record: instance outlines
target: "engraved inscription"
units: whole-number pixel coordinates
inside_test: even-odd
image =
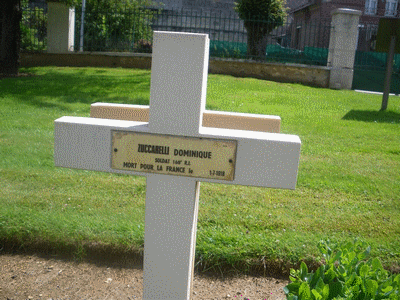
[[[112,131],[112,140],[111,165],[113,169],[128,170],[138,172],[154,173],[194,177],[219,179],[224,180],[233,180],[235,167],[237,142],[232,140],[221,140],[202,138],[192,138],[176,136],[122,131]]]

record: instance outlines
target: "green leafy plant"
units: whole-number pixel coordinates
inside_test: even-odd
[[[22,15],[22,19],[20,24],[21,36],[21,42],[20,46],[22,51],[41,51],[46,49],[47,23],[47,15],[44,11],[44,9],[38,8],[29,9],[25,5]]]
[[[94,1],[91,0],[86,2],[84,21],[84,51],[132,51],[135,43],[141,39],[152,40],[153,31],[151,25],[160,12],[155,3],[146,0],[140,1],[128,0],[130,1],[104,1],[106,0]],[[77,13],[76,22],[76,39],[75,44],[79,46],[79,42],[81,23],[81,9],[79,6],[75,8]]]
[[[285,1],[281,0],[238,0],[235,4],[235,9],[241,19],[244,20],[244,26],[247,32],[248,52],[247,54],[254,58],[258,58],[265,59],[265,52],[267,44],[267,35],[274,29],[282,25],[287,14],[287,10],[285,7]]]
[[[369,258],[371,248],[366,243],[356,240],[352,243],[344,243],[340,245],[332,244],[328,241],[320,241],[318,247],[324,259],[324,264],[319,267],[316,272],[309,272],[306,265],[303,261],[298,270],[291,269],[290,276],[291,283],[283,288],[288,300],[306,300],[310,299],[321,300],[342,299],[361,300],[400,299],[400,275],[389,275],[389,272],[384,269],[379,259],[375,258],[373,259]]]

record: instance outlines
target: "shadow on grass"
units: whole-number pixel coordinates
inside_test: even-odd
[[[342,120],[353,120],[366,122],[389,123],[400,123],[400,113],[393,112],[389,111],[378,111],[358,110],[351,110],[344,116],[343,116]]]
[[[48,258],[57,259],[74,262],[85,262],[93,264],[100,267],[109,266],[127,269],[143,269],[144,254],[143,250],[134,250],[133,248],[115,245],[110,245],[99,242],[72,242],[56,241],[52,242],[28,237],[0,237],[0,254],[11,254],[36,255],[44,259]],[[287,279],[291,268],[299,269],[301,261],[294,263],[278,259],[267,259],[259,260],[257,259],[233,262],[228,262],[222,257],[216,257],[210,261],[202,261],[201,256],[196,254],[194,270],[198,273],[204,276],[226,278],[237,277],[243,275],[248,275],[260,277],[273,277],[281,279]],[[307,264],[309,270],[316,271],[321,263],[314,258],[310,258],[303,261]]]
[[[8,78],[0,81],[0,98],[5,98],[9,97],[18,101],[38,107],[45,107],[58,108],[64,111],[69,109],[67,104],[78,103],[90,104],[94,102],[106,102],[132,104],[149,104],[150,80],[150,73],[140,73],[133,71],[128,76],[126,73],[119,75],[112,71],[108,72],[101,70],[79,69],[70,70],[56,69],[50,69],[44,74],[21,78]]]

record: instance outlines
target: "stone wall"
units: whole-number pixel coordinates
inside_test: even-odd
[[[216,74],[225,74],[240,77],[251,77],[268,80],[281,82],[300,83],[306,85],[328,88],[329,84],[330,69],[326,67],[311,66],[296,64],[289,64],[267,63],[242,60],[214,59],[210,60],[209,72]]]
[[[327,88],[329,86],[330,68],[293,64],[288,64],[266,63],[243,60],[236,60],[211,58],[209,62],[209,73],[230,75],[238,77],[250,77],[281,82],[300,83],[305,85],[321,87]],[[21,67],[54,66],[89,67],[113,67],[130,68],[151,69],[151,54],[101,53],[83,53],[67,53],[63,54],[41,53],[21,53]]]

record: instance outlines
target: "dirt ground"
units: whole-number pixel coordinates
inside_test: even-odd
[[[38,299],[42,300],[75,299],[142,299],[143,272],[142,266],[132,263],[110,262],[97,260],[80,262],[47,255],[0,254],[0,300],[13,300]],[[253,300],[266,299],[286,299],[282,289],[288,282],[284,280],[272,278],[246,276],[229,278],[225,278],[195,274],[192,299],[238,299],[242,300],[249,299]]]

